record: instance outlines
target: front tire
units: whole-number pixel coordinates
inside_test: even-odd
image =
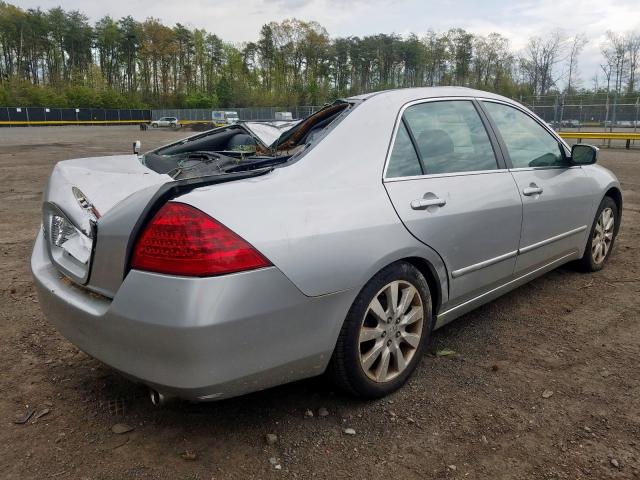
[[[605,196],[599,206],[593,223],[583,257],[578,262],[581,270],[589,272],[599,271],[603,268],[612,252],[618,229],[618,224],[619,218],[618,207],[611,197]]]
[[[343,390],[356,396],[366,398],[377,398],[387,395],[401,387],[412,374],[419,362],[433,330],[432,302],[427,280],[414,266],[406,262],[397,262],[384,268],[369,281],[356,298],[348,313],[339,336],[329,367],[328,372],[334,383]]]

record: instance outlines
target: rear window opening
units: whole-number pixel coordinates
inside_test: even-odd
[[[160,174],[167,174],[175,180],[179,180],[246,171],[268,167],[281,166],[319,141],[333,125],[343,118],[354,104],[344,101],[336,101],[299,122],[245,122],[212,130],[157,149],[144,155],[141,160],[146,167]]]

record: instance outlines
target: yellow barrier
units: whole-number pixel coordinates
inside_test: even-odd
[[[561,131],[557,134],[562,138],[577,139],[579,143],[584,139],[622,140],[626,140],[626,149],[630,149],[631,140],[640,140],[640,133],[630,132],[629,133],[623,132],[591,132],[569,131]]]

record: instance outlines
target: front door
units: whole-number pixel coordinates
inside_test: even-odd
[[[404,111],[387,164],[385,175],[385,186],[400,218],[414,236],[438,252],[447,266],[450,283],[450,299],[457,304],[511,278],[513,274],[520,235],[522,215],[522,203],[511,174],[499,165],[491,141],[474,103],[470,100],[439,100],[424,102],[407,107]]]
[[[591,221],[589,217],[592,206],[592,196],[589,190],[589,184],[581,167],[570,165],[569,155],[564,146],[544,127],[528,114],[510,105],[484,100],[483,105],[496,126],[506,151],[505,155],[521,195],[523,206],[523,223],[516,272],[523,273],[561,257],[579,252],[583,246]]]

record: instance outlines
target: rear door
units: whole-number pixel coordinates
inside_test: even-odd
[[[592,196],[582,167],[571,165],[568,152],[563,144],[537,120],[525,111],[505,103],[487,100],[481,102],[496,129],[505,154],[505,158],[518,187],[523,203],[523,220],[520,246],[516,269],[517,273],[524,273],[558,258],[578,252],[583,246],[591,220]]]
[[[496,152],[497,146],[487,132],[481,113],[472,99],[441,99],[412,104],[403,109],[387,162],[384,179],[385,186],[398,214],[405,225],[414,236],[437,251],[447,266],[450,278],[450,298],[458,303],[474,296],[512,277],[519,242],[522,214],[522,204],[515,183]]]

